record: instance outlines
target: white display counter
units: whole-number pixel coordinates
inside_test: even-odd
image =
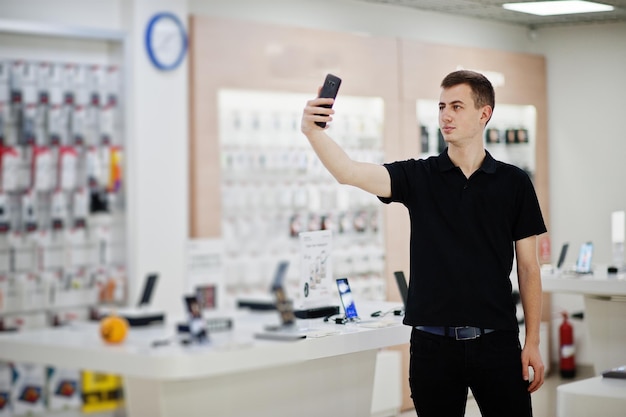
[[[209,344],[183,346],[174,340],[173,326],[133,328],[125,342],[118,346],[106,345],[99,337],[97,324],[79,323],[67,327],[29,331],[0,335],[0,360],[34,363],[123,375],[127,417],[169,417],[183,415],[190,417],[213,415],[224,417],[248,417],[252,415],[261,417],[338,415],[361,417],[370,415],[377,353],[380,348],[408,343],[410,336],[410,327],[401,324],[401,317],[385,317],[383,327],[368,327],[354,324],[340,325],[325,323],[320,319],[300,321],[300,326],[308,328],[311,336],[299,341],[282,342],[257,340],[252,336],[267,324],[276,322],[276,312],[259,314],[237,313],[233,331],[214,333]],[[155,347],[152,343],[172,338],[172,343]],[[384,310],[387,305],[379,305],[378,309]]]
[[[626,274],[606,274],[606,268],[598,268],[594,274],[576,274],[570,273],[542,274],[542,281],[543,291],[548,292],[580,294],[584,296],[585,308],[585,316],[584,320],[589,338],[592,361],[597,375],[605,370],[626,364],[626,300]]]
[[[606,297],[617,296],[621,296],[626,297],[626,273],[614,274],[606,274],[606,268],[599,268],[594,274],[556,273],[542,273],[543,292],[554,292],[580,294],[594,296],[602,296]]]
[[[598,376],[592,378],[562,385],[557,388],[557,405],[558,417],[587,417],[591,416],[614,417],[623,417],[626,413],[626,379],[609,379]]]

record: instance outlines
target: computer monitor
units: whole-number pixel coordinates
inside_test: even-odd
[[[147,276],[143,291],[139,302],[138,307],[146,306],[150,303],[153,292],[158,278],[158,274],[154,273]]]

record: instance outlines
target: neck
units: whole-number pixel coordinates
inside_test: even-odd
[[[461,146],[452,144],[448,147],[448,156],[455,166],[459,167],[468,179],[475,171],[479,169],[486,155],[486,152],[481,142],[476,144],[466,144],[465,146]]]

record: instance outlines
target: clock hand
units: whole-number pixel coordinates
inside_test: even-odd
[[[170,33],[160,39],[159,44],[158,43],[157,47],[160,48],[168,44],[175,35],[175,33],[171,33],[170,31]]]

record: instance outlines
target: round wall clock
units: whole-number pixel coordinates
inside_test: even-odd
[[[145,34],[145,44],[148,55],[151,61],[158,69],[166,71],[175,69],[180,65],[183,60],[187,50],[188,43],[186,29],[178,17],[171,13],[167,12],[163,12],[155,15],[151,18],[147,26]]]

